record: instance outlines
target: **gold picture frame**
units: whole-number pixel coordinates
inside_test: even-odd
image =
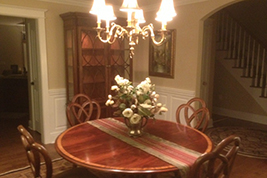
[[[151,39],[150,38],[149,45],[149,75],[151,76],[155,76],[169,78],[174,78],[174,62],[175,50],[174,52],[175,46],[175,41],[176,29],[171,29],[166,32],[165,31],[166,38],[162,44],[158,46],[153,43]],[[161,39],[160,31],[155,31],[155,38],[158,42],[160,37]]]

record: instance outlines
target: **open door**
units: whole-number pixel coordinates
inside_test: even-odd
[[[204,99],[209,109],[212,110],[213,83],[215,58],[215,47],[216,41],[214,33],[215,33],[215,25],[213,19],[206,19],[204,23],[203,46],[202,66],[201,75],[201,80],[200,97]]]
[[[208,108],[209,108],[210,114],[212,114],[213,88],[214,73],[215,67],[215,54],[216,42],[215,35],[216,31],[214,22],[215,21],[211,18],[205,20],[204,24],[203,45],[203,50],[201,75],[200,96],[206,103]],[[209,124],[212,125],[212,123]]]
[[[41,127],[40,106],[40,87],[41,89],[40,82],[40,75],[38,70],[36,69],[39,69],[38,50],[38,44],[36,40],[37,39],[36,28],[37,28],[36,24],[36,20],[32,19],[26,19],[25,21],[26,33],[26,50],[27,54],[28,74],[28,80],[29,96],[30,116],[29,127],[38,132],[41,133]]]

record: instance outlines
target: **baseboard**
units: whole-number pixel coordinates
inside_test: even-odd
[[[213,107],[213,113],[216,114],[229,117],[235,118],[251,122],[267,125],[267,116],[254,114],[252,113],[248,113],[237,111],[232,110],[223,108]]]

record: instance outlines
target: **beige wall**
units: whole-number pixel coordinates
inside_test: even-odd
[[[0,0],[0,4],[20,6],[34,8],[43,9],[47,10],[45,14],[46,16],[45,23],[46,27],[47,57],[48,69],[48,73],[49,89],[65,88],[65,76],[64,49],[63,28],[63,24],[62,20],[59,15],[66,12],[73,11],[88,12],[88,7],[76,7],[72,5],[66,5],[55,3],[50,3],[42,2],[35,0],[25,0],[21,1],[15,0]]]
[[[13,65],[17,65],[21,72],[23,68],[23,62],[22,43],[22,33],[23,27],[21,26],[16,26],[0,25],[0,71],[0,75],[1,75],[3,71],[11,70],[10,66]]]
[[[230,110],[232,110],[244,113],[251,113],[259,115],[266,115],[266,113],[259,104],[255,100],[244,88],[220,63],[221,62],[216,62],[215,65],[215,74],[214,78],[217,80],[214,80],[213,106],[215,107],[222,108]]]
[[[236,0],[209,0],[202,2],[186,5],[176,7],[177,15],[172,22],[168,24],[168,28],[176,28],[177,32],[176,36],[175,75],[174,79],[168,79],[156,77],[151,77],[152,81],[157,85],[162,86],[197,91],[199,87],[199,81],[201,65],[202,23],[202,19],[210,14],[217,9]],[[35,8],[47,9],[45,22],[46,28],[47,55],[48,69],[48,75],[49,89],[64,88],[65,86],[65,80],[63,38],[63,23],[59,15],[59,14],[71,11],[88,12],[89,7],[76,7],[72,5],[65,5],[54,3],[50,3],[33,0],[25,0],[21,1],[15,0],[1,0],[0,4],[5,4]],[[148,39],[144,41],[140,39],[140,44],[136,47],[134,61],[134,82],[139,82],[148,76]],[[145,13],[146,20],[155,24],[156,29],[160,28],[160,24],[154,21],[155,16],[155,12]]]
[[[184,5],[176,7],[177,15],[172,22],[168,23],[167,28],[169,29],[176,28],[177,32],[176,36],[175,73],[174,79],[170,79],[157,77],[151,77],[152,82],[156,83],[156,85],[195,91],[197,95],[200,88],[199,82],[200,80],[201,70],[202,50],[203,20],[214,13],[218,10],[225,6],[237,1],[229,0],[209,0],[207,1],[192,4]],[[148,39],[145,41],[141,41],[139,46],[136,49],[136,53],[134,61],[134,80],[137,82],[141,81],[144,77],[148,76],[148,59],[149,55],[148,50]],[[155,12],[147,13],[145,15],[147,22],[151,22],[155,25],[155,29],[160,29],[160,24],[154,20],[156,11]]]

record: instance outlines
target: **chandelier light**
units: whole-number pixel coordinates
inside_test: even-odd
[[[134,46],[138,44],[139,38],[140,36],[144,39],[150,36],[154,44],[159,45],[164,41],[167,23],[169,21],[171,21],[176,14],[174,7],[173,0],[162,0],[159,11],[155,14],[157,15],[156,20],[162,22],[161,33],[161,38],[157,41],[155,37],[153,24],[147,25],[141,28],[139,24],[145,23],[144,14],[143,16],[143,11],[138,5],[137,0],[124,0],[120,9],[120,11],[127,12],[127,26],[123,27],[113,22],[111,23],[109,22],[116,19],[113,9],[112,5],[106,5],[105,0],[94,0],[92,7],[90,11],[91,14],[97,15],[97,27],[95,28],[97,32],[97,36],[103,43],[107,43],[111,44],[114,43],[117,38],[126,38],[129,40],[130,52],[130,57],[132,58],[134,54]],[[101,27],[101,22],[102,20],[106,21],[106,27],[104,28]]]

